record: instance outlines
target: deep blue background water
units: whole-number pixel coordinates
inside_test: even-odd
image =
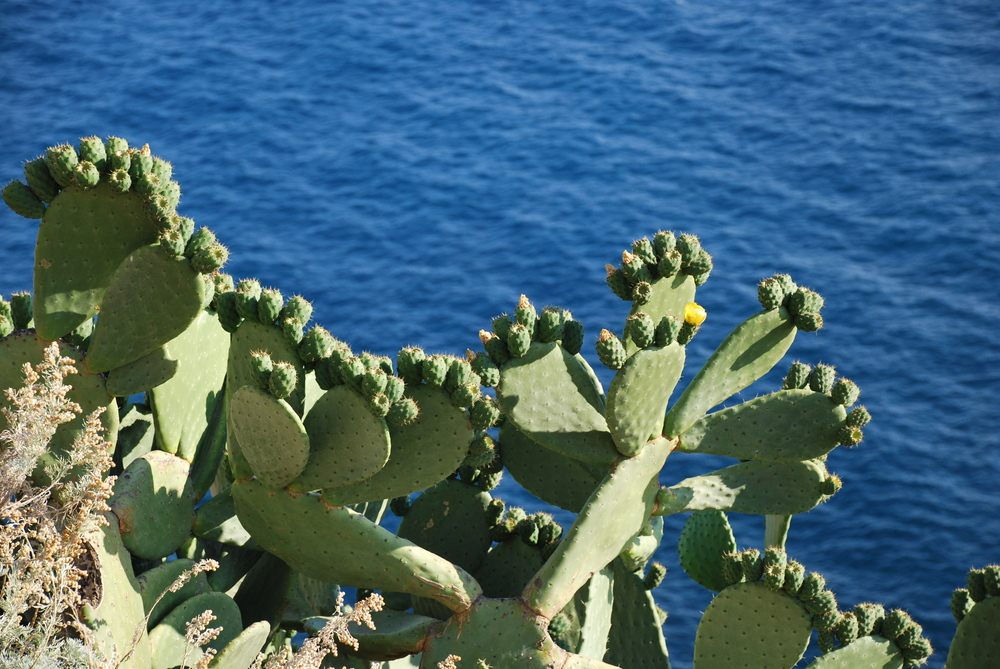
[[[476,332],[525,293],[537,304],[570,308],[590,333],[584,352],[596,363],[591,342],[601,327],[619,328],[627,310],[604,286],[604,271],[634,239],[665,228],[698,234],[715,260],[714,276],[698,294],[710,317],[689,351],[689,378],[729,330],[756,310],[755,283],[783,271],[827,297],[824,330],[799,337],[787,361],[743,398],[772,391],[791,360],[831,363],[863,388],[863,402],[875,417],[860,448],[835,451],[829,464],[846,482],[834,501],[794,520],[788,550],[811,569],[823,572],[843,607],[871,599],[913,612],[939,650],[930,666],[942,666],[954,628],[947,601],[969,568],[1000,561],[998,529],[1000,342],[995,329],[1000,311],[1000,7],[991,0],[615,2],[302,2],[66,2],[3,0],[0,28],[0,181],[20,177],[20,164],[55,144],[94,134],[122,136],[171,161],[184,192],[180,212],[213,229],[233,251],[228,271],[314,300],[316,320],[358,349],[389,355],[409,343],[452,354],[479,347]],[[685,577],[672,550],[684,518],[670,518],[659,559],[672,569],[656,598],[671,613],[665,628],[675,667],[690,666],[695,626],[711,595]],[[35,224],[2,210],[4,250],[0,287],[4,294],[30,287]],[[662,473],[664,484],[711,469],[716,462],[675,456]],[[761,544],[761,519],[733,518],[741,547]],[[509,481],[502,494],[532,507]]]

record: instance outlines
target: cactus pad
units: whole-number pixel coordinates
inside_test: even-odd
[[[503,365],[498,397],[505,414],[523,432],[537,442],[560,453],[594,465],[608,466],[619,457],[603,414],[603,403],[588,370],[573,356],[556,343],[535,343],[524,357],[512,360]]]
[[[214,288],[211,282],[193,270],[186,259],[167,258],[156,244],[137,249],[118,267],[111,279],[101,305],[101,311],[88,352],[86,364],[91,371],[103,372],[127,364],[160,347],[186,330],[211,298]]]
[[[851,643],[823,655],[810,664],[806,669],[902,669],[904,662],[899,649],[893,642],[879,636],[865,636]]]
[[[125,365],[116,368],[108,373],[107,386],[109,394],[118,397],[126,397],[143,392],[163,383],[172,378],[176,374],[178,367],[178,361],[170,356],[169,351],[163,346]]]
[[[800,461],[820,457],[839,445],[839,433],[846,417],[845,409],[824,394],[805,390],[783,390],[712,414],[700,420],[680,435],[678,451],[723,455],[744,460]]]
[[[681,566],[692,579],[709,590],[719,592],[729,584],[723,574],[723,566],[726,554],[736,550],[736,542],[727,518],[723,511],[707,509],[692,512],[685,524],[678,541],[678,550]]]
[[[726,588],[715,597],[705,612],[696,635],[694,669],[745,666],[746,658],[753,658],[756,667],[793,667],[801,658],[809,643],[812,630],[810,615],[799,601],[785,594],[772,591],[760,582],[737,584]]]
[[[668,346],[637,350],[615,376],[610,386],[607,401],[607,423],[619,452],[628,458],[638,454],[650,439],[660,436],[667,405],[674,388],[682,373],[685,359],[685,347],[674,344]]]
[[[1000,597],[988,597],[974,605],[959,624],[948,655],[947,666],[951,669],[971,669],[975,667],[995,666],[1000,659],[1000,636],[996,633],[1000,626]]]
[[[384,420],[373,415],[363,397],[346,386],[335,386],[318,399],[303,421],[309,436],[311,451],[308,463],[294,485],[299,490],[313,490],[338,487],[366,479],[380,470],[388,461],[390,453],[390,440],[388,428]]]
[[[287,403],[254,386],[247,385],[236,391],[231,398],[229,408],[230,424],[243,455],[260,481],[271,489],[281,488],[290,483],[302,473],[310,456],[310,439],[302,422]]]
[[[627,571],[617,559],[612,564],[614,576],[614,604],[611,621],[611,632],[608,642],[608,651],[604,659],[610,663],[631,669],[670,669],[667,647],[661,627],[662,623],[652,593],[646,588],[640,575]]]

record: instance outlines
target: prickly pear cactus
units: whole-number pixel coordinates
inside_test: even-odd
[[[865,603],[843,612],[821,576],[785,555],[790,518],[832,498],[843,483],[826,465],[833,449],[860,444],[870,414],[856,403],[860,390],[827,365],[792,364],[782,388],[722,410],[711,411],[764,376],[786,356],[798,332],[822,328],[822,297],[780,274],[757,286],[762,309],[726,335],[701,370],[685,370],[686,347],[696,335],[718,337],[697,298],[714,265],[696,236],[663,231],[635,241],[606,272],[608,288],[630,306],[620,328],[604,322],[590,334],[562,307],[537,308],[526,296],[479,333],[480,350],[458,357],[406,347],[394,359],[356,352],[312,319],[309,300],[219,273],[229,253],[210,231],[177,214],[181,192],[168,163],[118,138],[83,138],[78,146],[60,145],[25,165],[25,180],[3,188],[3,199],[18,215],[40,220],[32,292],[0,303],[0,379],[13,387],[22,363],[35,361],[44,342],[55,340],[81,367],[73,398],[85,407],[103,407],[108,441],[117,442],[112,524],[95,545],[94,578],[104,578],[105,598],[88,600],[83,617],[106,656],[133,644],[127,663],[145,669],[211,662],[220,669],[247,669],[261,649],[276,654],[301,630],[314,632],[345,615],[339,586],[381,591],[389,607],[374,615],[375,630],[353,629],[360,642],[345,663],[371,661],[432,669],[461,658],[459,667],[666,669],[671,665],[653,592],[666,572],[650,560],[663,538],[663,516],[690,513],[678,542],[681,565],[691,578],[716,593],[698,628],[694,667],[795,667],[815,637],[822,653],[811,668],[919,666],[932,652],[918,625],[904,613]],[[952,602],[960,623],[948,666],[985,666],[996,659],[998,569],[974,570]],[[506,506],[495,490],[504,471],[536,498],[577,515],[565,530],[548,515]],[[726,518],[731,512],[766,516],[765,551],[741,550]],[[703,453],[732,459],[728,466],[678,479],[666,463]],[[185,646],[185,626],[212,613],[222,632],[193,649]],[[606,393],[582,352],[616,372]],[[72,446],[72,422],[49,445],[53,459]],[[404,517],[396,535],[380,525],[386,508]],[[215,560],[212,574],[200,573],[204,559]]]

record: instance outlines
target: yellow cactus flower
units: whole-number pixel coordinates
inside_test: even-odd
[[[696,303],[692,302],[685,305],[684,312],[684,320],[688,325],[699,326],[706,320],[707,314],[705,309]]]

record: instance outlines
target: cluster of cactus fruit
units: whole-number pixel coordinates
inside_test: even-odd
[[[17,387],[22,363],[36,363],[53,340],[81,369],[71,394],[86,412],[99,407],[117,465],[111,523],[95,535],[88,549],[101,596],[81,611],[100,653],[141,669],[170,669],[182,661],[185,623],[210,609],[225,632],[211,643],[218,669],[247,669],[259,651],[274,652],[336,615],[339,586],[381,591],[389,607],[374,616],[375,630],[356,629],[360,645],[345,662],[433,668],[459,655],[461,668],[669,668],[662,613],[651,596],[666,571],[651,559],[662,540],[664,515],[689,513],[677,547],[687,575],[716,594],[697,631],[694,667],[792,667],[800,663],[814,637],[822,654],[808,665],[813,669],[919,666],[932,654],[921,628],[904,613],[866,602],[843,612],[822,577],[787,557],[784,548],[791,517],[826,501],[842,487],[825,462],[833,448],[858,444],[870,415],[856,403],[860,390],[828,366],[794,363],[779,391],[709,413],[770,371],[785,356],[797,333],[821,328],[823,298],[781,274],[759,283],[760,310],[729,334],[677,398],[672,394],[685,366],[685,349],[707,317],[694,295],[712,271],[712,259],[693,235],[664,232],[636,241],[617,267],[608,266],[607,284],[632,307],[619,336],[605,328],[596,340],[596,356],[615,373],[607,393],[581,352],[586,342],[583,326],[562,308],[536,309],[526,297],[479,334],[483,350],[456,357],[405,347],[395,359],[354,351],[311,320],[310,302],[219,273],[228,253],[211,232],[176,214],[180,193],[169,164],[121,140],[89,138],[51,149],[25,166],[26,182],[13,181],[2,196],[16,214],[40,219],[32,294],[18,293],[0,307],[0,383]],[[948,667],[981,667],[1000,658],[1000,573],[992,567],[974,572],[952,603],[960,625]],[[565,530],[546,513],[529,514],[491,495],[505,471],[540,501],[578,515]],[[671,452],[732,457],[733,465],[660,487]],[[737,549],[727,512],[765,516],[764,552]],[[221,566],[160,597],[177,576],[205,556]],[[71,443],[80,423],[66,424],[51,442],[52,458]],[[387,509],[403,517],[395,534],[380,524]]]

